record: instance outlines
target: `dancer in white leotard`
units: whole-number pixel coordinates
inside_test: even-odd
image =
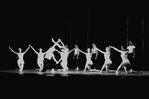
[[[109,46],[112,48],[117,51],[121,53],[122,62],[118,67],[116,71],[116,74],[118,74],[120,68],[123,67],[124,67],[125,72],[127,73],[127,69],[125,65],[130,65],[130,62],[127,57],[128,55],[128,51],[124,51],[126,50],[122,47],[124,46],[121,46],[121,50],[118,49],[112,46]]]
[[[17,52],[13,51],[9,46],[9,48],[13,53],[17,54],[18,58],[17,63],[19,67],[19,71],[23,71],[24,66],[24,62],[25,64],[23,57],[24,59],[24,54],[28,51],[30,46],[29,45],[25,52],[24,51],[23,53],[21,48],[18,48],[19,52]]]
[[[101,50],[97,48],[97,50],[103,54],[104,54],[104,57],[105,61],[100,71],[101,74],[104,68],[105,68],[107,73],[108,71],[109,73],[109,67],[112,63],[111,59],[110,58],[111,53],[110,48],[111,47],[107,47],[105,48],[106,52],[102,51]]]
[[[93,65],[93,63],[91,59],[92,55],[92,53],[90,49],[91,48],[87,48],[87,53],[82,51],[79,49],[80,52],[84,54],[85,54],[86,58],[86,62],[84,70],[85,72],[87,68],[88,69],[91,70],[90,65]]]
[[[59,64],[59,61],[61,65],[63,69],[63,72],[69,71],[67,70],[69,69],[67,65],[68,63],[68,58],[69,54],[75,49],[73,49],[69,51],[68,46],[66,44],[64,49],[63,47],[61,50],[61,51],[56,50],[60,55],[61,57],[58,62]],[[62,62],[60,62],[60,61],[61,61]]]

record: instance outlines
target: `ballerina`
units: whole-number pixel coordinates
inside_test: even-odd
[[[17,63],[19,67],[19,71],[23,71],[24,65],[25,63],[23,57],[24,59],[24,54],[29,50],[30,46],[29,45],[25,52],[24,51],[23,53],[21,48],[18,48],[18,51],[20,52],[16,52],[9,47],[9,48],[13,53],[17,54],[18,58]]]
[[[86,62],[84,70],[85,72],[87,68],[88,69],[90,70],[91,68],[90,69],[90,65],[93,65],[93,63],[91,59],[92,55],[92,51],[91,53],[90,48],[87,48],[87,53],[82,51],[79,49],[80,52],[84,54],[85,54],[86,58]]]
[[[63,69],[63,72],[69,71],[67,70],[69,69],[67,65],[68,63],[68,58],[69,54],[75,49],[73,49],[69,51],[68,46],[66,44],[64,49],[63,47],[60,52],[59,50],[58,52],[57,48],[56,51],[60,54],[60,58],[61,57],[57,63],[58,65],[59,61],[61,65]],[[60,62],[60,61],[61,61],[62,62]]]
[[[104,57],[105,61],[100,71],[101,74],[104,68],[105,68],[107,73],[108,71],[109,73],[109,68],[108,70],[109,66],[113,63],[112,62],[110,58],[111,53],[110,48],[111,47],[107,47],[105,48],[106,52],[102,51],[101,50],[97,48],[97,50],[103,54],[104,54]]]
[[[39,52],[38,52],[30,45],[34,52],[38,55],[37,59],[37,63],[39,67],[39,69],[37,70],[42,71],[44,66],[44,62],[43,62],[45,57],[44,57],[47,52],[46,50],[46,52],[42,52],[42,48],[39,48]],[[52,57],[55,62],[57,63],[57,59],[56,61],[54,54]]]
[[[124,46],[121,46],[121,50],[118,49],[112,46],[109,46],[112,48],[117,51],[121,53],[122,62],[118,67],[116,71],[116,74],[118,74],[120,68],[123,67],[124,67],[125,73],[127,73],[127,69],[125,65],[130,65],[130,62],[127,57],[128,55],[128,51],[124,51],[126,50],[122,47]]]

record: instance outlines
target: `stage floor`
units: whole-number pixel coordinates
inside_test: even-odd
[[[103,71],[102,74],[98,71],[91,71],[75,70],[71,70],[70,68],[70,70],[66,72],[62,72],[64,71],[57,69],[59,70],[53,69],[55,70],[48,69],[44,72],[41,72],[37,70],[24,70],[21,72],[20,72],[16,70],[0,70],[0,73],[7,74],[17,74],[24,75],[28,74],[43,75],[49,76],[56,75],[94,75],[109,76],[149,76],[149,71],[134,71],[130,73],[125,73],[124,71],[120,71],[118,75],[117,73],[116,75],[115,70],[109,70],[111,71],[107,73],[106,71]]]

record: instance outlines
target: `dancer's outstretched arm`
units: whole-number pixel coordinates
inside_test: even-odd
[[[55,57],[55,55],[53,55],[52,59],[53,57],[53,59],[56,63],[57,65],[58,62]]]
[[[74,50],[76,49],[74,48],[67,53],[69,54]]]
[[[81,53],[86,54],[86,52],[84,52],[78,48],[78,49]]]
[[[30,44],[30,46],[37,55],[38,53]]]
[[[18,53],[14,51],[9,47],[9,48],[13,53],[18,54]]]
[[[29,45],[25,52],[24,53],[24,54],[29,50],[30,46],[31,45]]]
[[[117,51],[121,53],[122,51],[112,46],[108,46],[110,47]]]
[[[97,50],[103,54],[106,52],[100,50],[100,49],[97,48]]]

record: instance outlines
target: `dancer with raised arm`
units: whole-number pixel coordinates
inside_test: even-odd
[[[128,54],[128,58],[131,62],[130,68],[131,66],[131,68],[129,72],[132,72],[133,71],[132,67],[133,63],[133,59],[135,56],[135,50],[136,48],[131,41],[129,41],[129,45],[127,46]]]
[[[110,48],[111,47],[106,47],[105,50],[105,52],[100,50],[100,49],[97,48],[97,50],[103,54],[104,54],[104,57],[105,61],[100,71],[101,74],[104,68],[105,68],[107,73],[108,71],[109,73],[109,67],[112,63],[111,59],[110,58],[111,53]]]
[[[17,54],[18,58],[17,63],[19,67],[19,71],[23,71],[24,66],[24,62],[25,64],[23,57],[24,59],[24,54],[29,50],[30,46],[29,45],[25,52],[24,51],[23,53],[21,48],[18,48],[18,51],[20,52],[16,52],[9,47],[9,48],[13,53]]]
[[[86,58],[86,62],[85,66],[84,71],[86,71],[86,69],[92,70],[91,69],[90,65],[93,65],[93,63],[91,59],[92,55],[90,48],[87,48],[87,53],[82,51],[82,50],[79,49],[80,52],[84,54],[85,54]]]
[[[68,57],[69,55],[74,49],[71,50],[69,51],[68,46],[67,45],[65,45],[65,48],[62,48],[61,51],[56,50],[60,55],[61,58],[59,59],[58,64],[60,62],[60,63],[63,69],[62,68],[63,72],[65,72],[68,71],[69,68],[68,67],[67,64],[68,64]],[[60,61],[61,61],[61,62]]]
[[[47,52],[42,52],[42,48],[39,48],[39,52],[38,52],[30,45],[34,52],[38,55],[37,59],[37,63],[39,67],[39,69],[37,70],[42,71],[44,66],[44,62],[43,62],[45,57],[44,57]],[[56,61],[54,54],[52,57],[57,64],[57,59]]]
[[[124,67],[125,73],[127,73],[127,70],[126,65],[130,65],[130,62],[127,57],[128,55],[128,51],[124,51],[126,50],[122,47],[124,46],[121,46],[121,50],[118,49],[112,46],[109,46],[118,52],[122,53],[121,54],[122,62],[118,67],[116,71],[116,74],[118,74],[120,68],[123,67]]]

